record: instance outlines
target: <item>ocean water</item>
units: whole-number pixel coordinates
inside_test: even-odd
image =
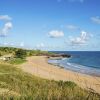
[[[63,54],[61,53],[66,54],[70,54],[71,56],[70,58],[66,58],[58,60],[48,60],[49,63],[57,65],[60,67],[62,67],[69,70],[75,71],[80,73],[87,74],[91,75],[98,76],[100,77],[100,51],[55,51],[55,53]]]

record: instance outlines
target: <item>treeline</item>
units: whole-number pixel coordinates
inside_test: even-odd
[[[52,53],[47,51],[35,50],[29,50],[20,48],[8,47],[0,47],[0,56],[6,55],[9,54],[16,55],[20,57],[21,55],[25,57],[26,56],[35,56],[46,55],[50,55],[54,53]]]
[[[18,50],[17,48],[9,47],[0,47],[0,56],[1,56],[12,53],[13,55],[17,49]]]

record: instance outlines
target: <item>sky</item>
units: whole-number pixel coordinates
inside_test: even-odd
[[[20,47],[30,49],[37,49],[53,51],[100,51],[100,4],[100,0],[1,0],[0,3],[0,46],[7,46]]]

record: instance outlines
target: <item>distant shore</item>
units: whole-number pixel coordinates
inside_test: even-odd
[[[100,93],[100,77],[91,76],[83,74],[80,74],[80,73],[67,70],[64,69],[57,66],[56,66],[49,64],[48,65],[48,60],[46,56],[35,56],[27,58],[27,62],[21,65],[22,70],[29,73],[37,76],[43,78],[53,80],[58,80],[56,81],[60,80],[67,81],[72,81],[76,83],[81,87],[83,88],[90,89],[94,90],[94,92]]]

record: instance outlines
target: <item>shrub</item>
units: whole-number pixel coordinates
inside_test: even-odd
[[[27,55],[26,50],[21,49],[17,49],[19,50],[15,51],[15,57],[18,58],[24,59]]]
[[[68,81],[59,81],[58,83],[58,87],[59,86],[63,88],[67,87],[71,88],[75,88],[73,87],[77,86],[74,82]]]

